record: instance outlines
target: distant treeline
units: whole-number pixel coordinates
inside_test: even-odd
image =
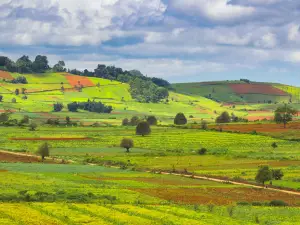
[[[34,73],[57,72],[67,72],[76,75],[92,77],[97,77],[107,79],[114,80],[130,84],[130,90],[132,97],[136,99],[141,102],[158,102],[163,99],[168,97],[168,89],[171,88],[170,83],[164,79],[153,77],[148,77],[144,75],[138,70],[133,70],[129,71],[113,66],[107,66],[103,64],[99,64],[94,71],[90,71],[86,69],[82,71],[75,69],[66,69],[64,61],[60,61],[51,68],[48,62],[47,56],[37,55],[32,62],[28,56],[24,55],[15,62],[7,57],[3,56],[0,56],[0,69],[5,70],[10,72],[27,73]]]

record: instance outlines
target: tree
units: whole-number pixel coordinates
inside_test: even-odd
[[[255,179],[258,183],[262,183],[263,184],[267,181],[271,180],[272,178],[272,172],[269,168],[269,166],[261,166],[258,171],[256,176]]]
[[[208,129],[208,125],[207,121],[203,120],[201,122],[201,129],[206,130]]]
[[[136,126],[139,122],[139,118],[137,116],[133,116],[130,121],[130,125],[132,126]]]
[[[31,123],[29,126],[29,130],[31,131],[35,131],[37,127],[37,124],[35,123]]]
[[[71,120],[69,116],[66,116],[66,123],[69,124],[70,124]]]
[[[19,89],[16,89],[15,91],[15,95],[19,95],[20,92]]]
[[[229,113],[227,111],[223,112],[218,118],[217,116],[216,123],[229,123],[231,121]]]
[[[48,64],[48,61],[47,56],[37,55],[34,62],[32,64],[33,71],[39,73],[43,73],[50,68]]]
[[[28,124],[29,122],[29,116],[26,115],[21,119],[20,124]]]
[[[126,149],[127,150],[125,151],[129,153],[130,148],[133,148],[134,147],[134,143],[132,139],[127,138],[123,138],[120,144],[120,147],[122,147]]]
[[[37,153],[38,154],[41,156],[43,162],[45,158],[45,157],[49,156],[50,151],[48,143],[45,143],[41,145],[38,150]]]
[[[73,112],[77,112],[79,106],[78,105],[76,102],[72,102],[74,103],[69,103],[67,106],[69,111]]]
[[[136,128],[136,135],[140,135],[144,136],[150,134],[151,132],[150,126],[148,122],[144,121],[140,122],[139,122]]]
[[[3,96],[1,94],[0,96],[0,102],[4,101],[3,100]]]
[[[276,109],[275,112],[274,118],[275,122],[279,124],[282,123],[284,124],[284,128],[286,128],[287,123],[293,120],[293,116],[297,114],[297,110],[293,109],[292,107],[288,106],[285,103],[285,106],[281,106]]]
[[[54,103],[53,105],[55,113],[56,112],[60,112],[63,108],[64,107],[62,103]]]
[[[147,119],[147,121],[149,124],[150,125],[157,125],[157,120],[155,116],[149,116]]]
[[[20,73],[30,73],[32,72],[32,68],[33,64],[31,60],[30,61],[29,56],[23,55],[22,57],[17,60],[16,65],[17,71]]]
[[[128,126],[130,124],[128,119],[126,118],[122,120],[122,126]]]
[[[174,120],[174,124],[179,125],[185,125],[187,122],[187,120],[184,114],[182,113],[178,113],[175,118]]]
[[[55,72],[64,72],[65,70],[64,66],[65,68],[65,62],[63,61],[59,61],[58,63],[53,66],[52,70]]]
[[[9,113],[1,113],[0,116],[0,123],[4,123],[8,121],[9,119]]]
[[[207,151],[207,149],[206,148],[202,148],[198,150],[198,154],[201,155],[205,155]]]
[[[284,175],[281,169],[273,169],[272,172],[272,177],[276,180],[281,180]]]

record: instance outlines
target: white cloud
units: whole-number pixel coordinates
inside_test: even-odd
[[[255,46],[265,48],[274,48],[277,44],[277,40],[276,35],[270,32],[269,32],[265,34],[262,37],[254,43]]]
[[[255,12],[255,8],[246,6],[236,5],[230,4],[230,0],[183,0],[185,1],[179,0],[172,0],[171,3],[172,7],[181,12],[188,15],[191,13],[194,15],[202,16],[208,19],[215,21],[231,20],[248,16]]]

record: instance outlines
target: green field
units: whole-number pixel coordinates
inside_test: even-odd
[[[300,199],[298,195],[277,190],[280,188],[296,192],[300,190],[300,134],[297,121],[291,124],[292,128],[275,132],[275,127],[264,132],[254,132],[251,128],[243,133],[238,130],[220,131],[223,125],[215,124],[215,119],[224,111],[239,117],[256,120],[257,122],[243,122],[233,123],[247,126],[256,125],[276,125],[271,121],[257,121],[272,117],[278,105],[273,101],[289,101],[291,97],[266,96],[259,93],[240,96],[232,91],[228,85],[234,83],[241,84],[233,81],[210,83],[175,84],[167,99],[157,103],[141,103],[131,97],[129,84],[93,77],[83,77],[84,81],[90,84],[79,91],[73,88],[77,76],[69,83],[70,77],[64,73],[46,73],[44,74],[25,74],[28,84],[14,84],[0,80],[0,90],[3,100],[0,104],[0,113],[9,112],[10,119],[19,121],[25,116],[29,116],[29,123],[21,125],[0,125],[0,214],[0,224],[122,224],[162,224],[166,225],[183,224],[298,224],[300,212]],[[267,165],[272,169],[280,169],[284,175],[281,180],[272,180],[272,185],[277,191],[259,187],[254,178],[261,165]],[[81,102],[89,100],[99,101],[114,108],[110,114],[83,111],[69,112],[66,105],[74,101]],[[136,126],[121,126],[123,119],[137,116],[141,119],[145,119],[150,115],[154,115],[158,121],[157,126],[151,126],[151,134],[144,136],[136,135]],[[291,106],[300,110],[300,104],[296,100],[297,88],[276,84],[271,85],[292,95]],[[38,148],[46,142],[50,147],[50,155],[44,162],[36,157]],[[188,120],[185,126],[174,126],[174,116],[182,111]],[[119,146],[123,138],[133,139],[134,146],[129,153]],[[54,112],[53,104],[59,102],[65,106],[61,112]],[[214,129],[200,129],[202,120],[207,120]],[[218,182],[205,179],[197,179],[193,176],[200,176],[223,179]],[[58,119],[60,124],[53,125],[45,124],[48,119]],[[14,90],[25,88],[28,93],[16,95]],[[285,207],[272,206],[273,201],[280,201]],[[30,131],[29,126],[33,123],[37,124],[36,130]],[[204,147],[206,151],[202,156],[198,151]],[[66,124],[66,117],[70,117],[72,124]],[[273,103],[263,102],[265,97]],[[16,78],[21,74],[11,73]],[[66,91],[60,90],[63,84]],[[211,99],[204,97],[211,94]],[[167,176],[166,172],[175,173]],[[241,182],[233,184],[229,181]],[[277,148],[272,147],[276,143]]]

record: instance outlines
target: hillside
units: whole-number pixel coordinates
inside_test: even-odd
[[[3,112],[8,110],[14,112],[15,117],[20,118],[24,115],[29,115],[30,117],[40,121],[44,121],[49,118],[55,118],[64,119],[68,115],[74,120],[87,124],[92,124],[96,122],[119,125],[124,118],[130,118],[133,116],[143,117],[149,115],[156,115],[162,123],[173,123],[174,116],[179,112],[183,112],[190,118],[190,122],[199,122],[203,119],[208,120],[214,120],[216,116],[224,110],[221,104],[207,98],[200,96],[191,96],[169,91],[169,102],[151,103],[142,103],[138,102],[131,97],[128,84],[100,78],[79,76],[66,73],[21,74],[1,71],[0,74],[1,79],[0,84],[0,93],[3,97],[3,101],[0,107],[0,111]],[[102,102],[102,103],[113,106],[113,110],[111,114],[100,114],[83,111],[72,113],[68,112],[66,105],[75,101],[87,101],[88,99]],[[25,76],[27,80],[28,84],[15,84],[7,81],[20,76]],[[65,106],[61,112],[53,112],[53,104],[58,102]],[[234,111],[232,108],[227,110],[241,116],[246,116],[245,112]],[[74,87],[79,84],[84,85],[80,92]],[[14,94],[16,89],[21,90],[19,95]],[[21,94],[24,87],[26,89],[25,94]],[[16,98],[16,103],[12,103],[12,98]],[[64,87],[64,92],[60,91],[62,86]],[[28,99],[23,99],[25,95]]]
[[[291,101],[295,103],[299,103],[300,97],[300,88],[281,84],[267,83],[254,82],[236,81],[219,81],[217,82],[211,82],[189,83],[181,83],[173,84],[172,86],[176,92],[189,95],[196,96],[201,96],[209,98],[219,102],[232,103],[273,103],[277,102],[280,103],[284,102],[287,103]]]

